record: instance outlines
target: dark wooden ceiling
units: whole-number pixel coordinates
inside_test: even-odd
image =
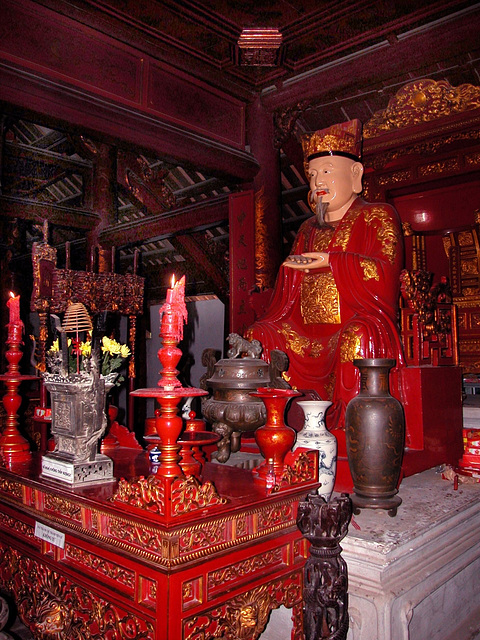
[[[258,91],[278,93],[303,81],[310,74],[317,73],[323,66],[337,77],[341,67],[357,58],[364,59],[381,81],[384,73],[413,73],[429,64],[435,65],[451,59],[454,65],[460,61],[460,55],[478,50],[478,39],[475,35],[475,23],[478,30],[479,5],[463,0],[439,0],[427,3],[414,0],[343,0],[339,1],[311,0],[240,0],[210,0],[206,2],[166,0],[105,0],[94,2],[76,0],[66,9],[76,17],[110,34],[115,33],[119,39],[137,45],[141,32],[145,51],[238,96],[246,96]],[[276,29],[282,38],[277,51],[273,56],[249,56],[246,46],[238,43],[244,29]],[[328,93],[330,87],[320,86],[313,91],[318,94]],[[351,86],[361,85],[361,77],[350,79]],[[58,10],[58,2],[44,0],[44,4],[51,4]],[[468,59],[462,59],[462,64],[468,64]]]
[[[309,211],[305,204],[306,187],[299,160],[299,135],[320,128],[355,117],[366,123],[406,83],[419,78],[445,79],[454,87],[464,83],[480,85],[480,4],[456,0],[421,3],[413,0],[301,1],[211,0],[207,3],[169,0],[41,0],[38,4],[80,22],[141,51],[245,103],[261,102],[274,118],[281,161],[283,235],[286,252],[300,224]],[[190,294],[214,292],[224,298],[228,292],[228,194],[242,187],[242,182],[225,174],[137,149],[138,172],[131,172],[130,147],[123,148],[119,140],[118,164],[129,169],[136,188],[129,188],[119,171],[116,187],[116,217],[111,239],[119,248],[119,269],[131,268],[134,249],[140,248],[145,271],[157,274],[158,290],[151,285],[150,299],[160,298],[168,281],[158,275],[163,269],[166,274],[172,263],[181,262],[188,275]],[[79,139],[44,115],[35,119],[35,104],[27,112],[5,104],[2,195],[4,213],[18,218],[18,202],[22,203],[24,238],[16,252],[22,254],[41,233],[30,210],[42,205],[53,223],[54,242],[60,246],[70,240],[83,256],[85,230],[71,225],[70,213],[85,212],[85,221],[92,212],[87,191],[92,161]],[[244,39],[253,29],[260,40],[259,47]]]

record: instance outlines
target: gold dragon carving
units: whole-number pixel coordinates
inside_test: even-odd
[[[427,122],[480,107],[480,88],[470,84],[463,84],[457,87],[453,87],[445,80],[423,79],[409,83],[401,88],[391,99],[385,109],[377,112],[363,128],[363,138],[372,138],[387,132]]]
[[[172,485],[172,511],[174,515],[179,515],[190,512],[197,509],[202,509],[212,506],[226,504],[228,500],[220,496],[217,492],[214,485],[209,481],[202,484],[193,476],[188,476],[185,478],[178,478]]]
[[[118,485],[117,491],[111,499],[115,502],[122,502],[141,509],[161,515],[165,513],[165,478],[151,475],[146,478],[142,476],[134,480],[121,479]],[[180,515],[194,510],[227,503],[227,499],[219,496],[213,484],[208,481],[202,484],[191,475],[184,478],[178,478],[173,481],[171,487],[171,502],[173,515]]]
[[[137,508],[162,515],[164,513],[165,493],[164,482],[152,474],[146,478],[142,476],[133,480],[120,479],[116,493],[112,496],[111,500],[115,502],[121,502]]]
[[[277,330],[285,337],[286,348],[303,357],[305,354],[306,350],[310,348],[309,356],[316,357],[319,355],[323,348],[320,342],[310,339],[295,332],[288,323],[282,323],[282,329]]]

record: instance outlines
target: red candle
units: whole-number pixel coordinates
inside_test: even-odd
[[[20,320],[20,295],[15,296],[11,291],[10,293],[10,297],[7,302],[7,305],[9,309],[9,324],[18,323]]]
[[[185,293],[185,275],[181,279],[174,284],[173,297],[173,301],[175,305],[178,305],[178,312],[182,313],[185,302],[184,303]]]
[[[160,308],[160,316],[162,319],[161,330],[161,334],[175,337],[179,342],[183,336],[183,325],[187,318],[187,312],[184,299],[185,281],[185,275],[178,282],[174,282],[174,276],[172,279],[172,287],[167,290],[167,295],[165,304]]]
[[[173,302],[174,294],[174,289],[176,285],[175,281],[175,277],[176,276],[172,275],[171,286],[172,287],[167,289],[166,301],[169,305]]]

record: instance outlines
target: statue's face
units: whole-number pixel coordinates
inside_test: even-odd
[[[327,156],[310,159],[308,172],[312,201],[316,204],[321,197],[323,203],[328,203],[328,212],[336,211],[347,204],[356,194],[361,192],[361,180],[363,169],[361,163],[342,156]]]

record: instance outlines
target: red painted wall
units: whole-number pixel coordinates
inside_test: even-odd
[[[427,269],[434,273],[434,281],[438,280],[439,276],[449,274],[449,268],[448,259],[443,246],[442,236],[450,230],[471,225],[475,222],[474,211],[480,207],[480,180],[458,185],[443,187],[403,196],[394,197],[391,202],[396,208],[403,222],[409,222],[415,231],[432,232],[437,233],[425,236],[427,261]],[[406,237],[406,266],[411,268],[411,240]]]

